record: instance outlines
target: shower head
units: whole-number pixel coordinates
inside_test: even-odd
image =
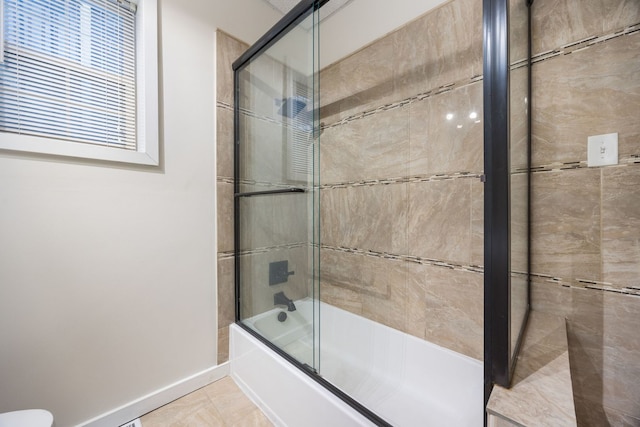
[[[288,118],[295,118],[306,106],[308,101],[306,98],[299,96],[292,97],[286,98],[281,101],[280,108],[277,113],[281,115]]]

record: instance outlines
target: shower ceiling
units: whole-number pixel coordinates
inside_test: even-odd
[[[321,8],[320,17],[321,20],[325,19],[344,6],[354,0],[330,0],[326,5]],[[299,3],[299,0],[264,0],[273,7],[284,14],[291,10],[295,5]]]

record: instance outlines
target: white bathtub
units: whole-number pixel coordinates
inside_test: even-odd
[[[320,375],[394,426],[440,426],[479,427],[483,425],[483,367],[481,362],[350,313],[327,304],[320,305],[319,352],[315,360]],[[262,344],[241,328],[233,325],[231,335],[231,373],[235,380],[257,403],[276,425],[291,426],[344,426],[371,425],[370,422]],[[246,321],[250,327],[272,337],[272,341],[298,359],[311,364],[313,352],[313,339],[311,334],[312,304],[310,300],[296,301],[297,310],[288,314],[286,322],[279,322],[276,315],[283,310],[275,309]]]

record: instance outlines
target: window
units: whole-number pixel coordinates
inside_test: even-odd
[[[16,150],[146,164],[158,164],[157,117],[157,47],[156,0],[0,0],[2,17],[0,67],[0,148]]]

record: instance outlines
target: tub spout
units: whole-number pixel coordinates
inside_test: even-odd
[[[275,294],[274,295],[274,305],[286,305],[289,312],[295,311],[296,309],[294,302],[292,300],[285,296],[284,291],[283,293],[282,291]]]

